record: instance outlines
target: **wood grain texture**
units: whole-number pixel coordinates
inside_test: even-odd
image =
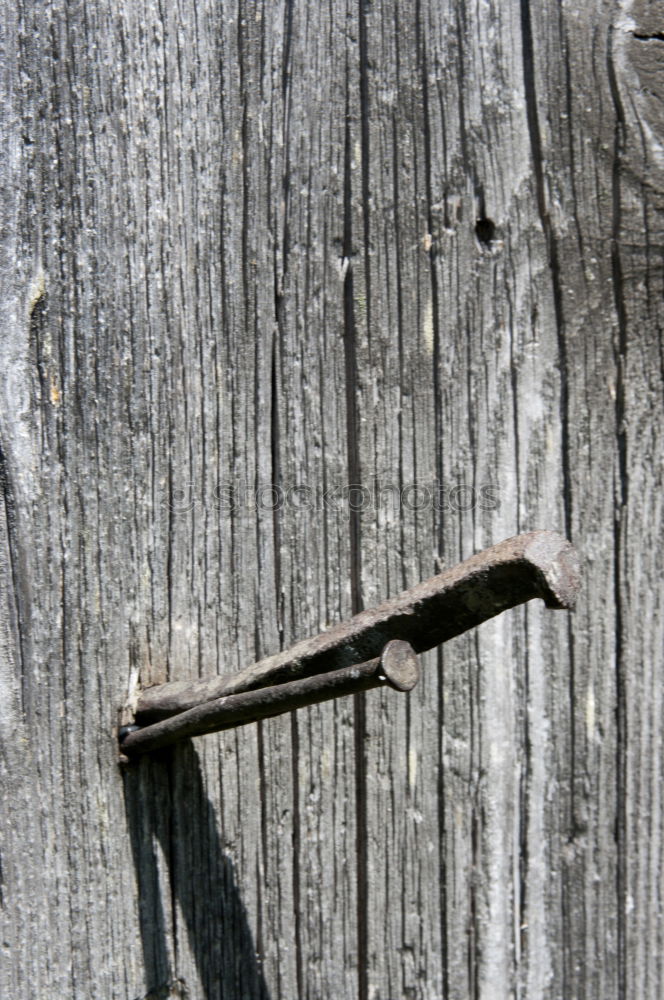
[[[659,999],[662,989],[662,693],[664,641],[659,543],[662,527],[664,25],[654,5],[636,0],[551,4],[543,1],[296,3],[24,0],[0,4],[0,489],[0,857],[0,996],[12,998],[251,1000]],[[176,747],[120,771],[115,736],[120,710],[137,685],[239,670],[510,535],[542,526],[568,534],[582,555],[584,588],[574,617],[533,605],[513,610],[425,656],[423,682],[406,698],[380,690]]]

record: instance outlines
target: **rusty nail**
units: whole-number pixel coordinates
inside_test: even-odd
[[[578,558],[571,544],[558,534],[550,531],[535,531],[507,539],[372,609],[363,612],[318,636],[299,642],[288,650],[269,657],[235,674],[188,682],[171,682],[145,689],[137,699],[136,722],[145,725],[224,696],[282,684],[360,663],[378,655],[389,640],[396,638],[409,642],[418,654],[458,635],[507,609],[535,598],[542,598],[549,608],[572,609],[579,583]]]
[[[120,736],[121,752],[129,757],[159,749],[185,738],[244,725],[338,697],[353,694],[388,685],[399,691],[408,692],[417,684],[420,672],[418,658],[409,643],[399,640],[393,640],[387,643],[380,657],[323,674],[215,699],[146,727],[126,726]]]

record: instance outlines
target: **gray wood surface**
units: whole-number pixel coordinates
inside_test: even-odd
[[[662,994],[662,679],[664,642],[661,586],[664,182],[664,22],[655,4],[516,0],[329,3],[109,0],[0,3],[0,744],[0,995],[8,1000],[187,998],[194,1000],[554,1000],[658,999]],[[564,532],[581,552],[585,585],[574,617],[533,604],[504,614],[425,657],[423,681],[409,697],[378,691],[183,745],[123,770],[117,766],[116,726],[135,685],[235,671],[511,535],[540,526]]]

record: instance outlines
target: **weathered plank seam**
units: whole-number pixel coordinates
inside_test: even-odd
[[[623,571],[623,561],[626,557],[626,515],[629,497],[629,478],[627,448],[625,367],[627,358],[627,312],[624,294],[623,269],[620,241],[622,225],[622,165],[625,141],[625,117],[616,74],[613,47],[614,43],[613,28],[610,24],[607,39],[607,74],[615,118],[612,172],[611,176],[612,210],[611,255],[614,301],[619,336],[615,348],[616,379],[615,402],[615,427],[619,481],[615,497],[614,538],[615,666],[616,704],[616,835],[617,848],[616,889],[618,952],[618,984],[620,1000],[628,998],[627,964],[627,865],[627,772],[628,732],[624,608],[626,583]]]
[[[524,91],[527,121],[534,175],[536,199],[543,234],[547,248],[551,278],[551,286],[556,322],[557,341],[560,365],[560,400],[562,495],[564,515],[564,535],[573,541],[572,530],[573,503],[571,471],[570,467],[568,357],[560,264],[558,246],[547,203],[541,133],[540,131],[533,34],[530,7],[530,0],[520,0]]]

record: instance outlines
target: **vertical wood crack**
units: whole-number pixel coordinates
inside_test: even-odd
[[[618,472],[617,507],[614,520],[614,574],[616,717],[617,734],[616,747],[616,824],[615,835],[617,851],[616,880],[619,997],[623,1000],[628,996],[626,959],[627,953],[626,905],[627,901],[626,841],[627,831],[627,685],[625,673],[625,656],[623,592],[623,562],[626,546],[625,518],[629,497],[629,479],[627,453],[625,368],[627,353],[627,312],[624,291],[623,265],[620,245],[622,222],[621,172],[625,138],[625,118],[613,60],[613,28],[609,27],[607,50],[607,68],[610,91],[615,113],[612,183],[612,224],[611,259],[615,313],[617,318],[618,334],[615,350],[616,377],[615,414]]]

